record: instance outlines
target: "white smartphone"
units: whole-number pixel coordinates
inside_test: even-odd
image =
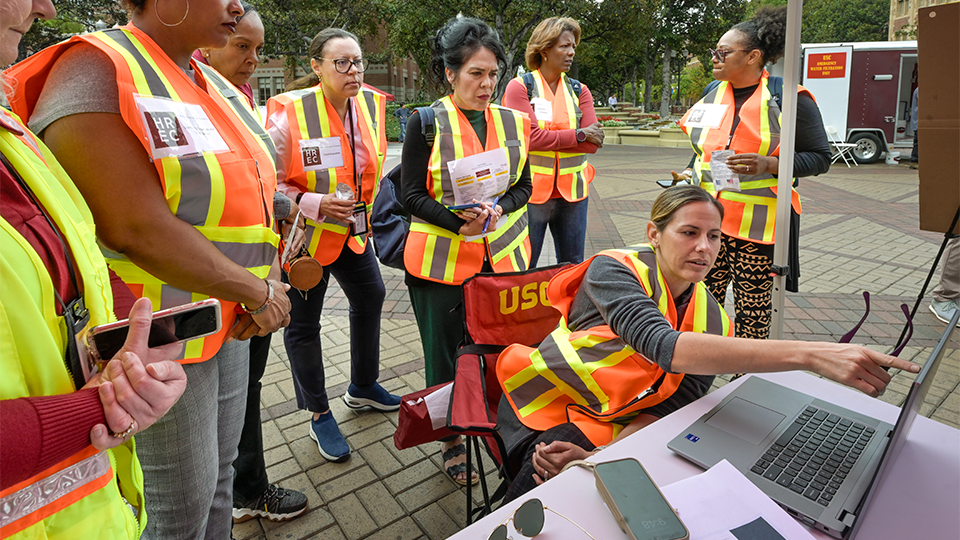
[[[690,537],[688,531],[673,508],[639,462],[633,457],[601,463],[597,463],[594,470],[597,487],[608,508],[614,516],[621,529],[633,540],[686,540]]]
[[[220,332],[222,323],[221,318],[221,305],[218,299],[208,299],[154,312],[148,343],[149,348],[200,338]],[[120,351],[127,337],[129,326],[129,319],[123,320],[94,327],[86,334],[86,344],[91,363],[98,363],[110,360]]]

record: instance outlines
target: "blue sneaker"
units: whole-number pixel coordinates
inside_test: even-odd
[[[382,386],[375,382],[371,387],[366,388],[362,388],[351,383],[343,397],[343,399],[347,406],[352,409],[360,409],[368,407],[382,411],[395,411],[399,409],[401,401],[400,396],[391,394],[385,390]]]
[[[321,415],[318,420],[311,420],[310,433],[310,438],[317,442],[319,451],[322,456],[329,461],[337,463],[343,462],[350,458],[350,449],[348,444],[339,429],[332,412]]]

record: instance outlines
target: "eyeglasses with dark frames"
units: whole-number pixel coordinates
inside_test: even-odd
[[[709,52],[712,58],[715,58],[718,62],[723,63],[727,55],[734,52],[749,52],[755,49],[708,49]]]
[[[318,60],[325,61],[329,61],[333,63],[337,72],[343,74],[349,73],[351,66],[355,67],[358,73],[363,73],[369,66],[369,60],[366,58],[357,59],[352,61],[345,58],[335,59],[315,58]]]
[[[551,508],[544,506],[539,499],[530,499],[517,508],[512,515],[501,522],[489,536],[487,540],[505,540],[509,538],[506,523],[512,521],[517,532],[528,538],[533,538],[541,532],[544,524],[544,510],[548,510],[559,516],[575,526],[590,538],[596,540],[592,535],[575,522]]]

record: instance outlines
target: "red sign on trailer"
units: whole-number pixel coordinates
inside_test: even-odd
[[[809,58],[807,65],[807,73],[806,78],[811,79],[838,78],[846,77],[847,53],[843,52],[819,53],[808,54]]]

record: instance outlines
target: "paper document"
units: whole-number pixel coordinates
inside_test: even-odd
[[[456,205],[471,203],[475,200],[479,202],[491,202],[506,192],[510,180],[508,158],[505,148],[499,148],[451,161],[447,164],[453,186]]]
[[[451,382],[432,393],[422,398],[426,404],[432,427],[435,430],[446,426],[447,413],[449,409],[450,399],[453,383]]]
[[[674,483],[662,488],[663,495],[678,510],[679,516],[690,532],[690,540],[749,540],[754,538],[794,540],[813,540],[813,536],[798,522],[725,460],[703,473]]]
[[[711,155],[710,167],[715,191],[740,191],[739,175],[731,170],[726,163],[726,159],[731,156],[735,155],[735,151],[731,150],[713,151]]]

